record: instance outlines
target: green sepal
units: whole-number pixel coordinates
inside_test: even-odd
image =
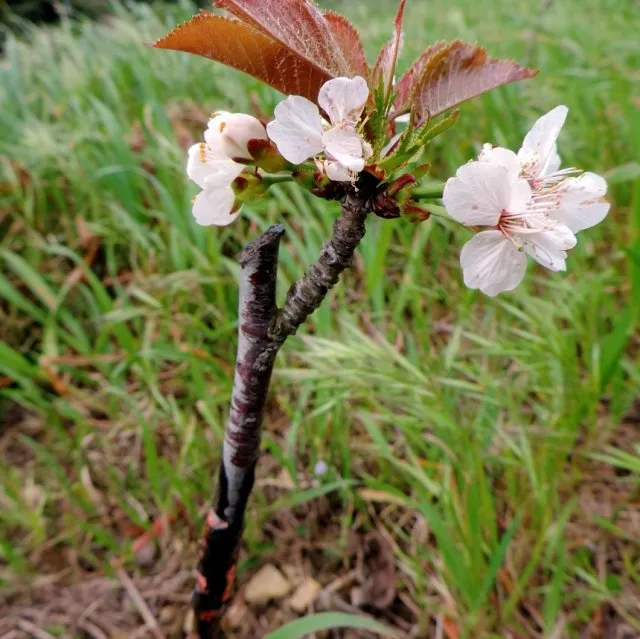
[[[240,204],[254,200],[264,196],[269,186],[260,176],[254,173],[243,173],[232,182],[232,187],[235,195],[236,203]]]
[[[432,213],[427,209],[416,205],[412,203],[409,203],[402,207],[401,211],[401,215],[409,221],[413,223],[420,223],[425,221],[429,219]]]
[[[267,173],[278,173],[292,166],[281,156],[276,147],[270,140],[260,139],[250,139],[247,144],[248,151],[252,158],[254,164]]]
[[[434,138],[448,130],[456,121],[460,113],[460,109],[455,109],[446,117],[441,119],[433,125],[430,125],[430,121],[428,121],[416,130],[414,137],[415,141],[424,144],[426,144]]]

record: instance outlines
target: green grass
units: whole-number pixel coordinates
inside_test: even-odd
[[[531,267],[520,289],[492,300],[464,288],[457,258],[467,232],[440,218],[418,226],[372,218],[354,270],[279,357],[264,440],[263,478],[287,468],[298,488],[273,502],[273,491],[258,489],[252,502],[241,574],[280,553],[263,524],[282,509],[331,497],[336,525],[333,553],[345,553],[349,528],[385,528],[393,542],[401,592],[423,613],[417,622],[425,637],[436,620],[451,619],[462,637],[579,637],[606,603],[638,634],[640,579],[637,514],[639,453],[629,414],[640,388],[637,323],[640,300],[640,149],[638,15],[632,0],[574,0],[554,4],[544,15],[532,1],[409,1],[402,67],[434,39],[460,37],[481,42],[492,52],[539,66],[540,77],[465,105],[458,123],[430,151],[434,178],[445,179],[486,140],[516,149],[532,120],[561,102],[571,111],[559,148],[566,164],[605,174],[614,206],[605,224],[581,234],[565,275]],[[126,552],[121,522],[144,529],[160,514],[181,512],[174,533],[194,540],[212,485],[230,389],[236,324],[236,251],[271,223],[284,222],[287,230],[279,278],[280,294],[317,255],[337,208],[290,187],[275,187],[271,197],[247,209],[239,222],[226,229],[199,229],[188,212],[194,189],[186,180],[181,142],[202,130],[208,113],[216,109],[249,110],[255,100],[268,114],[279,99],[275,92],[208,61],[143,46],[195,11],[187,2],[171,9],[121,8],[109,22],[66,24],[53,29],[28,27],[20,39],[9,38],[0,72],[0,198],[0,410],[5,414],[0,439],[0,582],[7,593],[36,574],[58,570],[71,552],[87,569],[100,570]],[[348,2],[347,13],[363,31],[370,57],[389,35],[393,2]],[[604,486],[608,508],[589,507]],[[318,459],[330,467],[320,479],[312,477]]]

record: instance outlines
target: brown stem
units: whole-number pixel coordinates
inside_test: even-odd
[[[374,189],[361,187],[359,191],[350,192],[342,199],[342,213],[334,224],[332,238],[324,244],[318,259],[301,279],[292,286],[282,309],[277,310],[275,303],[278,248],[284,229],[280,225],[271,227],[262,237],[248,245],[240,255],[241,268],[238,340],[238,348],[230,411],[224,438],[216,505],[209,511],[202,539],[193,604],[197,628],[197,636],[201,639],[220,639],[225,636],[220,626],[222,614],[233,593],[237,558],[247,502],[254,483],[256,462],[258,458],[264,409],[275,358],[281,345],[319,305],[351,262],[356,248],[365,233],[365,223]]]
[[[370,198],[361,193],[348,193],[342,201],[342,213],[334,224],[332,237],[323,245],[318,260],[311,265],[303,277],[292,285],[288,292],[284,307],[278,312],[270,331],[270,337],[275,340],[283,341],[289,336],[294,334],[307,317],[319,307],[329,291],[337,282],[341,273],[350,265],[356,248],[365,233],[365,220],[370,208]]]
[[[234,586],[237,555],[247,501],[253,486],[259,447],[262,416],[277,347],[273,346],[268,336],[268,330],[276,309],[275,301],[278,251],[284,228],[278,225],[270,228],[262,237],[248,245],[240,255],[241,273],[237,356],[230,411],[224,438],[216,506],[209,511],[202,540],[193,603],[198,634],[201,639],[224,637],[219,622],[226,603],[230,600]]]

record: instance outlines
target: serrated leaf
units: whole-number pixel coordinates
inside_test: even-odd
[[[416,105],[421,120],[433,117],[461,103],[498,87],[520,80],[534,77],[538,71],[523,67],[511,60],[505,60],[489,57],[485,49],[477,45],[455,40],[445,45],[432,47],[431,55],[418,60],[416,69],[408,71],[411,75],[405,84],[413,83],[413,88],[409,94]],[[395,116],[407,111],[411,104],[399,102],[400,96],[396,102]],[[403,87],[403,93],[406,99],[406,87]]]
[[[350,75],[350,66],[344,56],[342,48],[337,43],[330,25],[316,5],[310,0],[215,0],[216,6],[227,10],[238,18],[281,44],[321,72],[330,77]],[[280,74],[284,71],[288,74],[289,70],[285,67],[280,69]],[[317,93],[312,100],[317,99]]]
[[[416,86],[422,74],[427,63],[435,53],[447,45],[446,41],[439,41],[428,48],[413,64],[397,83],[394,88],[397,95],[394,106],[394,117],[409,112],[412,104],[411,100],[416,89]]]
[[[177,27],[166,36],[155,42],[153,47],[181,51],[198,55],[217,61],[244,72],[262,81],[285,94],[301,95],[315,102],[320,88],[331,76],[305,60],[284,45],[251,26],[234,19],[227,18],[208,13],[200,13],[187,22]]]
[[[394,30],[391,39],[384,45],[379,54],[373,70],[372,79],[372,86],[376,87],[382,85],[384,88],[384,94],[388,96],[393,84],[393,78],[402,42],[402,25],[404,9],[406,4],[406,0],[400,0],[400,2],[394,24]]]
[[[324,12],[324,16],[329,25],[337,43],[341,48],[342,52],[349,67],[349,76],[361,76],[368,80],[370,72],[363,44],[356,28],[350,23],[348,19],[340,14],[330,11]]]

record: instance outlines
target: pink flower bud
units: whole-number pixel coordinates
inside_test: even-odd
[[[217,149],[230,159],[237,160],[248,160],[252,159],[247,147],[249,140],[255,139],[268,140],[266,130],[259,120],[252,116],[240,113],[217,112],[209,123],[207,140],[210,146]]]

